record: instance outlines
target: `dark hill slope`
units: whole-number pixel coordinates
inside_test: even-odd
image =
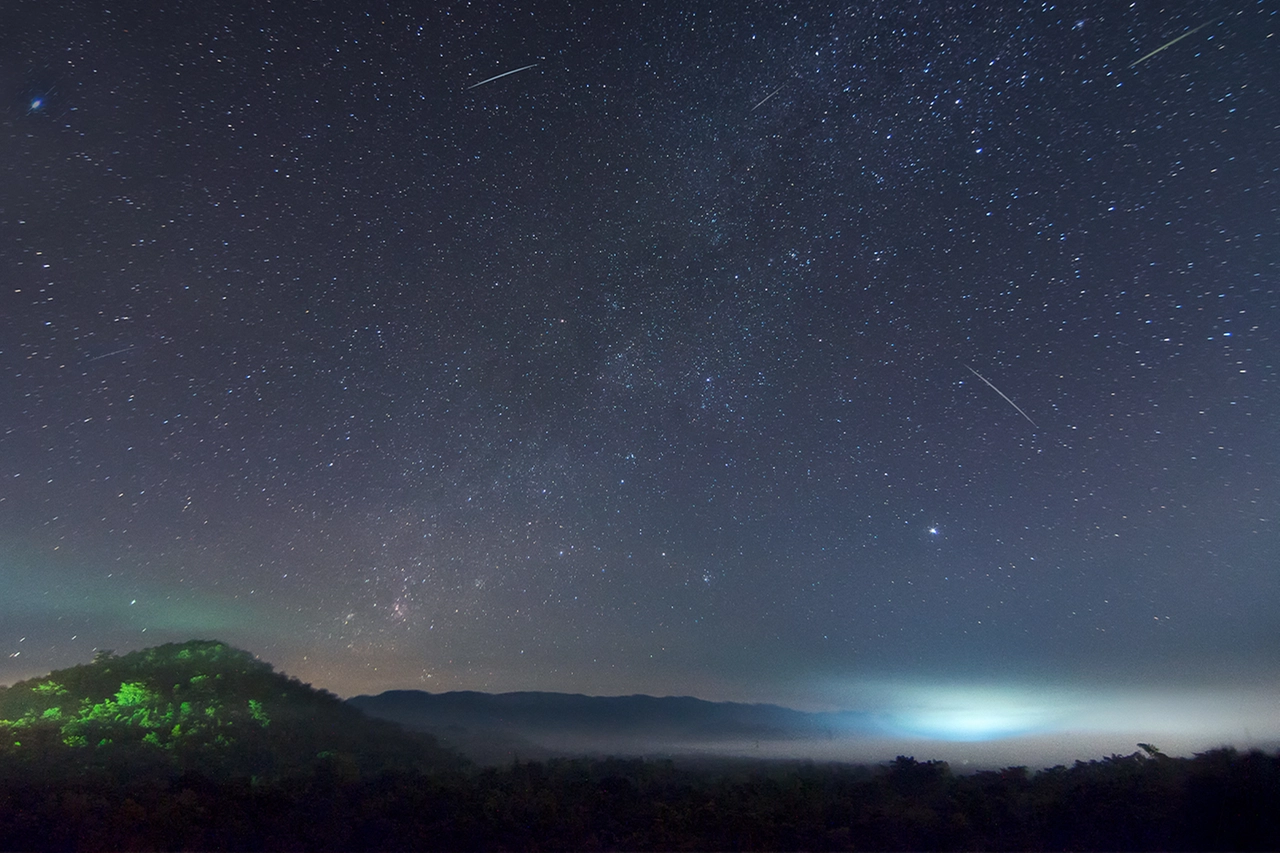
[[[341,768],[344,773],[389,769],[424,771],[457,765],[458,758],[442,749],[430,736],[406,732],[397,725],[369,718],[333,695],[277,673],[249,653],[215,641],[192,641],[147,649],[120,656],[102,652],[94,662],[0,688],[0,766],[11,772],[58,775],[95,768],[128,772],[189,771],[214,776],[278,777],[313,771],[322,766]]]

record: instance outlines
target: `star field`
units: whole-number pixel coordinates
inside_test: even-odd
[[[967,7],[927,1],[855,5],[659,5],[183,3],[153,8],[23,3],[0,21],[0,585],[0,681],[91,659],[93,651],[215,635],[341,695],[396,687],[674,694],[819,707],[860,707],[892,684],[975,682],[1090,690],[1127,685],[1274,691],[1280,671],[1280,340],[1280,7],[1015,3]]]

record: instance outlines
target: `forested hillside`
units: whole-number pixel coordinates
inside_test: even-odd
[[[429,735],[408,734],[395,725],[369,718],[333,695],[274,672],[271,666],[246,652],[215,641],[192,641],[147,649],[121,656],[103,651],[93,662],[0,688],[0,772],[56,778],[92,770],[135,773],[195,771],[217,777],[244,776],[260,780],[298,774],[325,763],[382,769],[427,770],[458,764],[458,758],[440,749]]]
[[[810,849],[1170,850],[1273,849],[1280,847],[1280,755],[1220,749],[1190,758],[1169,757],[1148,743],[1135,753],[1032,772],[1022,767],[964,775],[954,774],[946,763],[902,756],[879,766],[716,760],[699,764],[635,759],[585,759],[511,763],[499,768],[470,768],[429,739],[365,717],[333,696],[273,672],[270,666],[222,643],[199,641],[112,656],[0,690],[0,850],[247,850]]]

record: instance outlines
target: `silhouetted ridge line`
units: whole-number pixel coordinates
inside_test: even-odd
[[[354,696],[348,702],[372,715],[401,723],[407,727],[427,731],[454,727],[508,730],[523,736],[558,735],[715,742],[761,739],[772,740],[823,737],[862,731],[867,726],[866,716],[852,713],[809,713],[774,705],[706,701],[690,697],[655,697],[642,694],[608,697],[542,692],[517,692],[497,694],[462,691],[434,694],[421,691],[391,690],[375,696]]]

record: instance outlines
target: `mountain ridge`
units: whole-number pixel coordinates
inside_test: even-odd
[[[409,729],[430,733],[481,761],[489,757],[476,752],[497,737],[510,743],[501,751],[507,758],[518,745],[525,756],[544,751],[548,754],[686,752],[722,749],[737,744],[857,736],[873,729],[869,715],[855,712],[806,712],[767,703],[715,702],[688,696],[655,697],[645,694],[606,696],[538,691],[488,693],[477,691],[432,692],[416,690],[390,690],[377,694],[352,696],[346,701],[371,716],[399,723]]]

